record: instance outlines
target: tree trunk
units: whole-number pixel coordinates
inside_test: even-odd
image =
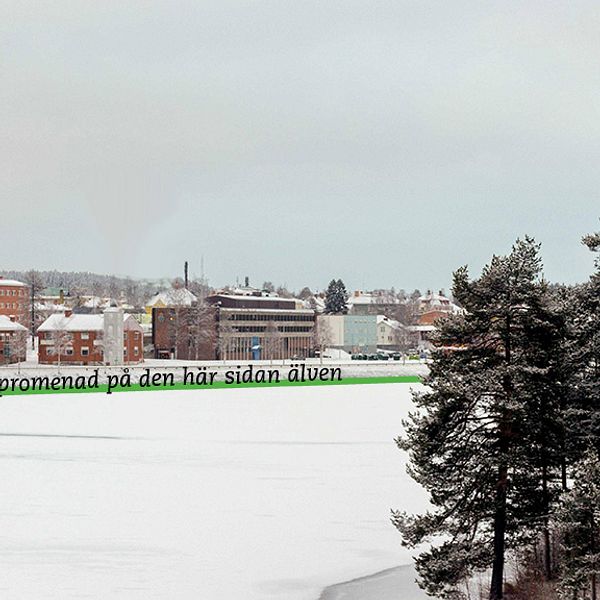
[[[499,459],[498,478],[494,502],[494,517],[493,528],[494,532],[492,573],[489,600],[501,600],[503,596],[503,583],[505,556],[505,542],[507,511],[508,461],[508,455],[511,433],[511,418],[509,410],[505,407],[499,425]],[[507,373],[503,381],[503,388],[505,395],[506,407],[510,406],[510,401],[513,394],[513,385],[511,377]],[[505,344],[505,363],[510,366],[511,360],[510,319],[507,318]]]
[[[592,563],[591,586],[591,600],[597,600],[597,585],[596,566],[595,559]],[[596,548],[596,529],[595,520],[592,512],[591,519],[591,545],[590,543],[592,555],[595,556]]]
[[[503,596],[503,586],[505,543],[506,521],[506,507],[508,467],[504,464],[499,467],[498,480],[495,497],[495,507],[493,529],[494,527],[493,556],[492,575],[490,589],[489,600],[501,600]]]
[[[548,485],[548,472],[545,458],[544,456],[542,467],[543,504],[544,514],[543,536],[544,544],[544,574],[547,581],[552,579],[551,546],[549,526],[549,518],[548,516],[550,508]]]

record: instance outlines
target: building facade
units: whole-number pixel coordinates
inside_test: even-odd
[[[14,280],[10,280],[0,277],[0,316],[5,316],[9,318],[13,318],[16,322],[24,325],[28,325],[29,319],[30,297],[30,291],[28,286],[21,282]]]
[[[303,301],[274,296],[223,294],[216,294],[206,298],[207,302],[217,308],[217,352],[220,359],[229,360],[259,360],[303,358],[313,355],[315,347],[315,311],[304,308]]]

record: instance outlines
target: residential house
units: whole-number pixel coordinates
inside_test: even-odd
[[[102,314],[75,314],[69,309],[64,312],[50,315],[38,329],[38,360],[40,364],[53,364],[59,362],[64,364],[81,365],[138,363],[144,361],[143,346],[143,330],[133,316],[123,313],[122,309],[108,309]]]

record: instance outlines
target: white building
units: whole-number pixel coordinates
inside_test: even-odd
[[[397,349],[405,340],[407,333],[406,327],[396,320],[391,319],[383,315],[377,315],[377,342],[378,348],[382,348]]]

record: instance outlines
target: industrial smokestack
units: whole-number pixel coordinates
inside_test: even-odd
[[[185,289],[188,289],[188,261],[185,261],[184,266],[184,281]]]

